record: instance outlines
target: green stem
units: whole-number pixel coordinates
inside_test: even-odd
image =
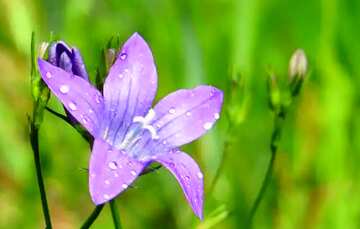
[[[250,211],[249,217],[247,222],[248,228],[251,228],[253,219],[264,195],[269,184],[271,180],[273,171],[274,163],[276,158],[276,154],[278,149],[278,143],[280,139],[284,119],[286,114],[284,108],[282,111],[277,113],[274,119],[274,129],[272,133],[271,141],[270,146],[270,150],[271,154],[269,164],[263,181],[260,190]]]
[[[115,229],[119,229],[123,228],[121,227],[121,223],[119,215],[119,212],[116,205],[116,200],[114,199],[113,198],[110,202],[110,207]]]
[[[48,204],[47,201],[45,188],[41,169],[40,157],[39,148],[39,140],[38,136],[39,134],[39,130],[37,126],[35,125],[33,121],[31,121],[30,126],[30,140],[33,153],[36,172],[38,186],[39,188],[42,206],[43,214],[45,219],[46,229],[51,229],[52,227],[51,221]]]
[[[96,206],[92,213],[91,214],[80,228],[82,229],[86,229],[90,228],[90,227],[97,218],[101,212],[104,206],[104,204]]]

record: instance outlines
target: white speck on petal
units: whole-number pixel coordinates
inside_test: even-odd
[[[111,184],[110,183],[110,181],[109,180],[105,180],[104,184],[105,183],[107,185]]]
[[[198,172],[197,175],[199,179],[202,179],[203,178],[203,174],[200,172]]]
[[[208,130],[212,128],[213,124],[214,123],[208,122],[206,122],[203,126],[204,129]]]
[[[186,112],[186,116],[191,116],[191,112]]]
[[[46,72],[46,77],[50,79],[51,77],[52,79],[52,74],[50,72]]]
[[[174,108],[170,108],[168,112],[171,114],[175,114],[176,112],[176,110]]]
[[[123,185],[122,183],[122,188],[126,189],[127,187],[128,189],[128,185],[124,183]]]
[[[214,116],[214,117],[216,120],[219,119],[220,115],[219,117],[219,113],[215,113]]]
[[[136,173],[133,169],[131,172],[131,175],[136,176]]]
[[[70,102],[68,105],[71,110],[77,110],[77,106],[74,104],[76,103]]]
[[[104,194],[103,196],[105,200],[106,198],[106,200],[110,199],[110,196],[108,194]]]
[[[67,94],[69,92],[70,88],[68,85],[61,85],[60,88],[60,92],[64,94]]]
[[[127,58],[127,54],[126,53],[122,53],[121,55],[120,53],[120,58],[121,60],[125,60]]]
[[[118,167],[117,163],[115,161],[111,161],[110,163],[109,161],[108,167],[112,170],[116,170]]]

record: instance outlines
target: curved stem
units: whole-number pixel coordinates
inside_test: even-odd
[[[114,226],[115,229],[121,229],[122,227],[121,228],[121,223],[120,219],[119,212],[116,205],[116,200],[114,199],[113,198],[110,202],[110,207],[113,220]]]
[[[104,204],[100,205],[97,205],[91,214],[83,224],[80,228],[83,229],[88,229],[93,223],[97,218],[101,212],[104,206]]]
[[[282,125],[285,118],[285,110],[280,111],[282,112],[277,113],[274,119],[274,130],[273,130],[271,139],[270,148],[271,154],[269,164],[263,181],[260,190],[250,211],[250,212],[247,224],[249,228],[251,228],[252,222],[257,210],[260,203],[262,199],[271,180],[275,160],[278,147],[278,143],[280,139],[282,129]]]
[[[45,219],[46,229],[51,229],[52,227],[49,209],[47,201],[46,193],[41,168],[40,158],[39,147],[39,140],[38,136],[39,134],[39,130],[37,126],[35,125],[33,121],[31,121],[30,126],[30,140],[33,153],[36,172],[37,181],[39,189],[41,199],[43,214]]]

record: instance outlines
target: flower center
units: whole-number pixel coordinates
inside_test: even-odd
[[[154,119],[156,115],[155,111],[152,109],[150,109],[147,114],[143,117],[144,116],[135,116],[131,125],[120,145],[118,147],[134,155],[135,156],[139,154],[139,150],[135,150],[139,144],[144,144],[147,139],[148,141],[148,137],[145,137],[145,133],[149,131],[150,137],[152,140],[156,140],[160,138],[159,137],[156,130],[151,124],[151,123]]]

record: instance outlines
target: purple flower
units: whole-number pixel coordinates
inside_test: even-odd
[[[135,33],[124,45],[106,79],[103,90],[103,95],[87,81],[41,59],[38,59],[39,68],[43,79],[51,90],[78,121],[92,134],[95,139],[89,164],[89,188],[93,202],[98,205],[106,202],[115,197],[127,188],[151,162],[158,162],[168,169],[175,177],[183,189],[186,198],[197,216],[202,219],[203,199],[203,176],[196,162],[185,153],[180,151],[179,147],[198,138],[210,129],[219,117],[224,93],[213,86],[199,86],[193,89],[182,89],[171,93],[151,108],[157,89],[157,74],[151,50],[141,36]]]

